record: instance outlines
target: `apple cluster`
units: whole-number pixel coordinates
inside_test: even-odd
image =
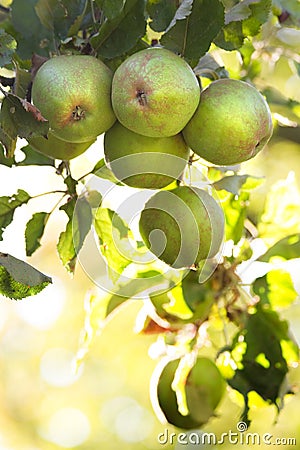
[[[41,66],[34,79],[32,89],[32,100],[50,124],[48,139],[41,137],[31,138],[29,142],[34,148],[55,158],[70,159],[84,152],[99,135],[104,133],[104,150],[106,163],[121,182],[132,187],[158,190],[146,204],[140,219],[140,232],[148,248],[163,261],[176,268],[197,265],[201,260],[214,257],[220,249],[224,232],[224,218],[222,210],[214,198],[204,190],[191,186],[179,185],[173,189],[167,188],[175,180],[179,180],[189,161],[191,151],[211,163],[222,166],[238,164],[255,156],[267,144],[272,132],[271,116],[267,103],[259,92],[247,82],[230,79],[222,79],[213,82],[201,92],[197,77],[186,61],[172,52],[160,47],[154,47],[137,52],[127,58],[114,73],[99,59],[87,55],[59,56],[49,60]]]

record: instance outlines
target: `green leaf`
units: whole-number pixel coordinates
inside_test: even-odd
[[[215,43],[226,50],[232,50],[240,48],[243,44],[246,37],[255,36],[260,31],[261,27],[268,19],[272,4],[272,0],[244,0],[236,4],[225,13],[225,25],[217,37]]]
[[[146,29],[146,22],[144,14],[145,2],[144,0],[127,0],[123,8],[118,16],[111,20],[107,19],[104,22],[100,27],[98,33],[92,37],[90,41],[92,46],[99,56],[104,58],[111,59],[121,55],[127,52],[136,45],[140,38],[144,36]]]
[[[30,59],[33,53],[36,53],[40,55],[48,56],[50,51],[54,50],[53,33],[43,26],[36,12],[35,8],[38,0],[18,0],[13,0],[11,7],[12,24],[15,30],[18,34],[18,43],[17,52],[21,59]]]
[[[183,0],[182,2],[176,11],[174,16],[169,25],[166,31],[167,32],[175,25],[177,21],[187,19],[190,15],[192,11],[193,1],[195,0]]]
[[[239,2],[235,5],[228,11],[226,12],[225,17],[225,25],[229,24],[230,22],[241,21],[247,18],[251,15],[251,10],[249,6],[253,3],[257,3],[257,0],[244,0],[241,2]]]
[[[15,64],[15,80],[13,89],[13,93],[17,96],[23,99],[27,97],[27,96],[31,81],[31,74],[29,70],[22,69],[16,61]]]
[[[177,6],[177,0],[168,0],[167,2],[164,0],[148,0],[146,8],[148,13],[151,20],[150,23],[150,27],[155,31],[160,32],[166,30],[171,21],[175,15],[176,10]]]
[[[16,50],[17,44],[14,38],[8,34],[2,29],[0,29],[0,67],[4,67],[6,65],[11,63],[12,57],[15,51]]]
[[[66,185],[68,189],[68,193],[72,196],[76,196],[76,187],[78,183],[78,181],[74,179],[73,179],[71,175],[68,175],[64,180],[64,182]]]
[[[12,94],[7,94],[2,103],[0,119],[0,124],[3,134],[4,140],[1,141],[6,148],[6,154],[12,157],[11,151],[15,149],[10,147],[10,141],[15,142],[17,137],[26,138],[34,136],[46,136],[49,129],[49,124],[35,107],[28,102]]]
[[[5,229],[8,225],[12,222],[14,214],[16,208],[22,205],[27,203],[31,198],[29,194],[25,190],[19,189],[16,194],[12,195],[11,197],[5,196],[0,197],[0,240],[2,240],[2,236]]]
[[[279,257],[287,260],[296,258],[300,258],[300,233],[296,233],[298,234],[293,234],[288,236],[284,238],[279,241],[269,249],[268,248],[267,252],[258,258],[258,261],[268,262],[274,257]]]
[[[0,146],[0,164],[8,167],[12,167],[14,163],[14,158],[10,157],[11,158],[6,157],[4,150],[4,148],[1,144]],[[0,135],[1,137],[1,132]]]
[[[231,351],[232,362],[236,369],[234,376],[228,380],[229,385],[237,390],[247,399],[248,395],[251,391],[256,391],[264,400],[277,405],[278,411],[282,404],[282,398],[286,394],[288,389],[282,390],[286,383],[286,375],[288,371],[287,361],[284,356],[293,354],[297,361],[299,356],[291,349],[295,349],[295,345],[289,335],[288,323],[281,320],[276,312],[258,307],[256,312],[248,316],[244,324],[244,329],[235,336]]]
[[[168,321],[169,323],[174,324],[190,323],[193,317],[193,310],[189,306],[185,300],[183,293],[182,285],[180,284],[169,290],[161,293],[153,291],[150,295],[150,299],[152,303],[155,308],[157,314],[163,319]]]
[[[96,0],[96,4],[97,3],[107,19],[111,20],[120,15],[125,3],[125,0],[114,0],[113,2],[110,0]]]
[[[247,216],[247,203],[249,199],[249,193],[245,191],[241,191],[239,196],[234,195],[223,190],[219,192],[219,196],[225,216],[225,232],[226,240],[232,239],[235,244],[239,242],[244,233],[244,223]]]
[[[116,184],[120,184],[120,182],[115,176],[111,170],[107,167],[103,158],[102,158],[94,167],[91,173],[103,179],[109,180],[110,181]]]
[[[40,272],[30,265],[8,254],[0,253],[0,292],[1,294],[10,298],[18,300],[38,293],[46,287],[46,286],[53,281],[47,276]]]
[[[242,187],[244,190],[253,189],[261,184],[264,178],[260,178],[247,175],[233,175],[231,176],[226,176],[221,179],[213,184],[214,188],[218,190],[225,190],[235,195],[238,195]],[[245,186],[246,184],[247,182],[247,186]]]
[[[206,320],[208,316],[215,301],[214,292],[210,281],[203,283],[199,283],[199,271],[191,270],[187,276],[183,278],[182,285],[182,290],[184,299],[189,308],[193,311],[193,319],[202,321]]]
[[[208,53],[207,53],[202,57],[201,57],[198,63],[194,69],[195,74],[198,76],[205,77],[213,81],[220,78],[228,78],[229,74],[227,70],[226,70],[224,66],[220,66],[217,62],[213,57],[213,56]]]
[[[60,0],[59,2],[56,0],[38,0],[35,6],[36,13],[40,20],[40,21],[45,28],[54,33],[54,35],[61,39],[64,39],[70,36],[76,35],[79,30],[85,15],[88,3],[88,0]]]
[[[69,272],[74,273],[77,256],[90,229],[92,224],[92,215],[91,208],[87,200],[82,197],[78,198],[74,197],[59,209],[65,211],[69,219],[65,230],[60,235],[57,247],[60,258],[63,264]]]
[[[251,15],[247,19],[243,21],[243,32],[245,36],[254,36],[259,33],[261,27],[268,19],[271,10],[272,4],[272,0],[263,0],[252,2],[248,0],[250,4],[248,5],[251,10]]]
[[[99,238],[102,255],[106,258],[108,265],[108,271],[110,278],[114,281],[116,281],[125,268],[131,263],[132,248],[128,237],[133,237],[131,231],[118,214],[111,210],[106,208],[98,208],[98,209],[95,215],[95,230]]]
[[[30,145],[26,146],[21,148],[21,151],[25,154],[25,158],[20,161],[14,163],[17,166],[40,165],[42,166],[47,165],[55,167],[55,160],[42,154],[33,149]]]
[[[27,256],[31,256],[40,246],[41,244],[40,242],[44,232],[45,226],[50,216],[50,213],[42,212],[34,213],[32,217],[29,221],[28,220],[25,231],[26,253]]]
[[[167,48],[181,55],[193,66],[197,64],[200,57],[204,55],[208,50],[211,43],[222,27],[224,23],[224,9],[222,3],[217,0],[194,0],[191,14],[184,19],[176,21],[173,27],[168,30],[163,36],[160,42]]]
[[[296,300],[298,296],[297,292],[295,290],[293,282],[291,276],[287,271],[280,269],[274,269],[269,272],[265,275],[263,277],[257,278],[253,284],[253,292],[260,297],[262,303],[270,305],[274,310],[276,310],[289,307]]]

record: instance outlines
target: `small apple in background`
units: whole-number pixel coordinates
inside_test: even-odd
[[[44,117],[49,120],[51,130],[54,136],[69,142],[87,142],[93,140],[100,134],[108,130],[116,120],[111,103],[111,92],[112,72],[103,62],[96,58],[86,55],[67,55],[50,58],[39,68],[33,81],[32,92],[32,102],[41,112]]]
[[[114,75],[112,85],[112,100],[113,108],[118,119],[125,127],[139,134],[151,137],[167,137],[177,134],[183,129],[194,113],[198,105],[200,96],[200,88],[196,77],[190,66],[181,58],[169,50],[157,47],[153,47],[133,54],[120,65]]]
[[[189,147],[197,154],[206,160],[217,165],[234,165],[250,159],[263,149],[271,137],[273,128],[270,110],[266,101],[256,88],[243,81],[230,79],[221,79],[211,83],[206,89],[202,91],[199,105],[194,115],[182,132]]]
[[[68,142],[60,139],[54,136],[51,130],[48,134],[47,138],[40,136],[32,137],[27,139],[28,142],[34,150],[38,151],[38,152],[54,159],[69,160],[74,158],[80,155],[86,151],[96,140],[94,139],[88,142],[78,143]]]
[[[141,213],[139,224],[140,233],[146,245],[154,255],[174,268],[190,267],[198,264],[201,260],[213,257],[217,254],[222,243],[224,232],[224,213],[214,198],[205,191],[196,187],[180,186],[172,190],[158,191],[147,201]]]
[[[159,409],[158,414],[166,419],[168,423],[172,424],[176,427],[184,429],[196,429],[208,422],[211,417],[214,416],[214,412],[223,397],[225,390],[225,382],[218,368],[213,361],[205,357],[198,357],[195,364],[191,369],[187,377],[180,390],[183,391],[181,396],[186,399],[187,416],[180,413],[176,394],[172,387],[173,381],[181,359],[175,359],[167,362],[159,374],[155,374],[158,379],[156,393],[153,388],[151,399],[154,409]]]
[[[189,150],[181,134],[169,137],[156,138],[143,136],[127,129],[117,121],[110,130],[105,133],[104,142],[104,150],[106,162],[110,167],[116,177],[124,183],[130,186],[140,188],[160,189],[168,185],[172,182],[180,177],[187,164],[189,156]]]

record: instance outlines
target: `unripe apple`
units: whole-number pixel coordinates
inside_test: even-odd
[[[199,85],[196,77],[190,66],[183,59],[172,52],[163,48],[153,47],[133,54],[120,65],[114,75],[112,85],[112,100],[113,108],[118,119],[124,126],[137,133],[152,137],[165,137],[177,134],[183,129],[194,113],[199,103],[200,93]]]
[[[104,150],[106,162],[110,167],[116,177],[124,183],[132,187],[143,188],[158,189],[166,186],[172,182],[180,176],[185,168],[189,157],[189,150],[181,134],[169,137],[156,138],[144,136],[131,131],[123,126],[117,121],[110,130],[105,133],[104,142]]]
[[[208,422],[222,398],[225,388],[225,382],[219,370],[212,360],[205,357],[198,357],[196,363],[192,368],[187,377],[185,385],[181,388],[186,392],[181,396],[186,398],[186,403],[188,410],[188,415],[183,415],[178,410],[178,405],[175,391],[171,388],[180,360],[176,359],[169,362],[163,367],[158,380],[157,389],[157,398],[160,410],[166,418],[167,422],[179,428],[186,429],[198,428],[202,425]]]
[[[184,138],[191,149],[197,154],[206,160],[217,165],[234,165],[250,159],[262,150],[272,135],[272,122],[270,110],[266,101],[256,88],[243,81],[230,79],[223,79],[212,82],[202,93],[199,105],[194,115],[183,131]]]
[[[172,190],[157,192],[149,199],[141,213],[139,224],[140,233],[147,247],[160,259],[175,268],[188,267],[198,264],[201,260],[213,257],[217,254],[221,245],[224,233],[224,218],[223,211],[214,198],[205,191],[196,187],[180,186]]]
[[[49,120],[51,130],[56,137],[71,142],[85,142],[90,141],[109,129],[115,121],[115,117],[111,103],[111,90],[112,74],[109,68],[99,59],[86,55],[65,55],[51,58],[40,67],[34,79],[32,89],[32,100],[34,104],[41,112],[44,117]]]
[[[79,143],[67,142],[58,138],[54,136],[52,132],[49,132],[47,138],[41,136],[37,136],[26,139],[32,148],[40,153],[50,157],[54,159],[69,160],[74,158],[80,155],[86,151],[93,143],[96,140],[94,139],[88,142]]]

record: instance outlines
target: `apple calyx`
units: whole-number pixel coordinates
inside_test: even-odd
[[[78,105],[77,104],[72,112],[72,117],[74,121],[78,121],[84,119],[85,117],[85,110],[80,107],[82,106]]]
[[[136,97],[138,101],[141,106],[147,106],[147,96],[144,90],[140,89],[138,89],[136,95]]]

